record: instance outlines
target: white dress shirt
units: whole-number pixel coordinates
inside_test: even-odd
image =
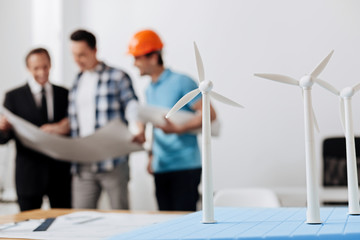
[[[95,117],[96,110],[95,99],[97,87],[99,76],[96,71],[84,71],[79,80],[77,91],[76,100],[76,107],[78,116],[79,128],[79,136],[84,137],[90,135],[95,132],[95,127],[96,115]]]
[[[44,86],[45,93],[47,105],[48,120],[51,121],[54,119],[54,107],[53,94],[53,90],[52,86],[48,81]],[[42,87],[33,77],[29,77],[28,80],[28,84],[37,106],[39,108],[41,107],[41,103],[42,93],[41,94]]]

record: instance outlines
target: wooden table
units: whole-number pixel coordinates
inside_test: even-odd
[[[56,217],[63,215],[81,211],[97,211],[101,212],[122,213],[134,213],[157,214],[186,214],[190,212],[174,212],[160,211],[162,212],[156,211],[142,211],[120,210],[105,210],[83,209],[56,209],[44,210],[38,209],[36,210],[26,211],[11,215],[0,216],[0,224],[15,222],[23,221],[27,219],[40,219]],[[6,239],[10,240],[8,239],[10,238],[2,238],[0,237],[1,240]]]

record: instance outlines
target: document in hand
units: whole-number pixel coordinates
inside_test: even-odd
[[[51,157],[61,160],[82,163],[91,163],[105,160],[105,159],[127,155],[132,152],[144,150],[142,146],[131,142],[132,136],[127,127],[122,121],[118,119],[110,122],[105,126],[99,129],[93,134],[89,136],[81,138],[73,138],[47,133],[41,130],[36,126],[21,118],[15,115],[6,109],[2,109],[4,114],[12,125],[18,139],[26,146]]]
[[[166,123],[164,119],[166,115],[170,110],[171,109],[158,107],[147,105],[144,106],[139,106],[138,115],[139,120],[145,123],[149,122],[155,125],[162,125]],[[196,113],[194,113],[187,111],[178,111],[178,112],[173,115],[173,116],[169,118],[171,122],[172,121],[176,124],[180,125],[184,124],[190,120],[192,118],[196,116]],[[220,123],[217,119],[212,122],[211,127],[211,135],[214,136],[219,136],[220,130]],[[191,132],[195,134],[201,133],[202,129],[200,128]]]

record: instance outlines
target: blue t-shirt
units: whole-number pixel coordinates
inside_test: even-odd
[[[155,173],[201,168],[201,158],[196,135],[188,133],[180,134],[165,134],[161,129],[155,128],[154,131],[154,140],[152,149],[153,153],[153,158],[152,167]],[[179,99],[189,92],[199,87],[197,85],[189,76],[173,72],[167,68],[160,76],[157,82],[149,85],[146,92],[147,103],[150,105],[169,108],[173,107]],[[201,94],[199,94],[190,102],[183,107],[180,111],[187,111],[194,112],[190,107],[201,98]]]

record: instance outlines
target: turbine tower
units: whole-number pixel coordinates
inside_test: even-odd
[[[255,74],[255,76],[280,82],[298,86],[302,88],[304,103],[304,114],[305,136],[305,146],[306,168],[307,199],[307,223],[312,224],[321,224],[320,214],[319,191],[319,187],[317,179],[316,163],[315,158],[314,131],[314,124],[317,125],[315,118],[314,112],[312,106],[312,101],[311,92],[312,86],[315,82],[319,81],[317,77],[323,71],[331,57],[334,51],[331,51],[329,55],[321,61],[321,63],[315,68],[311,74],[307,74],[300,79],[299,81],[293,78],[287,76],[276,74]]]
[[[341,120],[345,134],[346,144],[347,173],[348,193],[348,208],[349,214],[354,215],[360,214],[359,199],[358,183],[357,166],[356,157],[355,142],[353,126],[352,108],[351,104],[353,95],[360,90],[360,83],[352,87],[347,87],[339,91],[334,87],[328,83],[321,80],[320,79],[317,83],[321,86],[340,97],[340,112]]]
[[[221,102],[232,106],[239,107],[244,107],[239,104],[213,91],[212,92],[213,84],[210,80],[205,80],[205,75],[202,60],[199,51],[195,42],[194,43],[195,55],[197,64],[199,88],[193,90],[182,97],[173,107],[166,116],[168,118],[180,109],[189,102],[201,92],[202,94],[202,165],[203,169],[202,176],[202,194],[203,218],[202,223],[215,223],[214,215],[213,194],[213,180],[212,173],[211,150],[211,135],[210,112],[210,97],[211,97]]]

